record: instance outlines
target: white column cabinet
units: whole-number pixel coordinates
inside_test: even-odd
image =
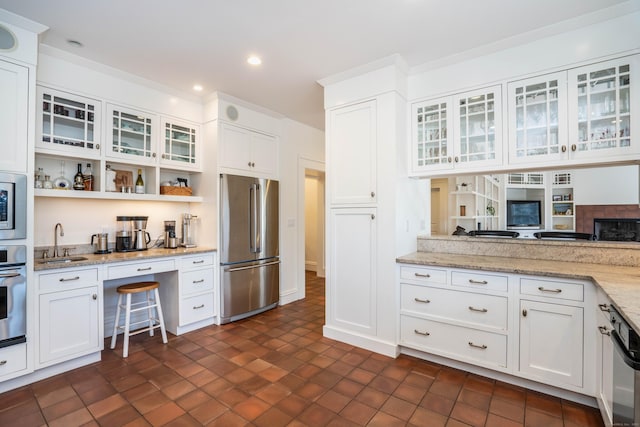
[[[330,170],[328,175],[330,200],[331,205],[354,204],[368,204],[376,202],[377,158],[377,110],[376,99],[364,102],[334,109],[327,112],[327,138],[330,142],[327,147],[327,163]]]
[[[27,173],[28,142],[27,138],[28,128],[29,82],[29,68],[0,60],[0,104],[0,146],[2,153],[0,160],[0,170]]]
[[[229,124],[223,123],[220,129],[219,154],[219,169],[231,173],[248,174],[253,176],[268,177],[277,177],[278,165],[278,141],[276,137]]]
[[[376,335],[376,261],[377,233],[376,208],[340,208],[331,210],[329,237],[329,261],[331,266],[329,276],[329,292],[331,304],[327,304],[328,314],[331,324],[368,335]]]

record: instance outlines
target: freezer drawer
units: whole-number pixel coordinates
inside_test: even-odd
[[[243,318],[274,307],[279,299],[279,267],[280,261],[276,260],[257,265],[240,266],[236,265],[223,266],[222,283],[222,309],[221,322],[225,323]]]

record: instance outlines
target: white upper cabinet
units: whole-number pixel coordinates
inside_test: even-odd
[[[105,153],[107,157],[133,161],[137,163],[152,164],[156,163],[157,151],[155,128],[158,122],[158,116],[150,113],[134,110],[111,104],[107,104],[107,116],[111,123],[108,128],[107,133],[108,146]]]
[[[332,205],[341,204],[367,204],[376,202],[376,184],[377,130],[376,123],[377,117],[376,100],[372,100],[334,109],[327,112],[327,138],[330,142],[327,146],[327,164],[329,168],[330,201]]]
[[[220,168],[227,172],[247,174],[253,176],[268,177],[277,178],[278,166],[278,140],[273,136],[252,131],[251,130],[227,124],[222,124],[220,129],[219,154],[219,164]]]
[[[570,156],[577,159],[598,159],[604,156],[613,160],[634,157],[640,152],[638,148],[639,142],[632,140],[640,130],[637,126],[638,119],[632,121],[632,115],[637,107],[640,97],[640,86],[637,82],[640,65],[640,54],[569,70],[569,142]]]
[[[100,158],[101,152],[100,124],[101,118],[101,105],[100,101],[39,86],[37,90],[37,103],[38,101],[36,148],[38,152],[48,152],[54,154],[74,155],[94,159]]]
[[[28,116],[29,94],[28,68],[0,60],[0,104],[0,148],[2,152],[0,159],[0,170],[27,173],[28,139]]]
[[[189,122],[163,118],[162,123],[162,134],[160,164],[167,166],[174,166],[180,168],[199,170],[201,166],[200,161],[200,126]]]
[[[567,115],[566,72],[560,72],[508,83],[508,110],[509,160],[511,164],[542,162],[566,158],[567,154]]]
[[[413,104],[412,109],[413,133],[412,156],[412,174],[419,175],[436,171],[466,169],[480,169],[487,166],[497,166],[502,164],[502,116],[501,89],[499,85],[458,94],[449,97],[425,101]]]

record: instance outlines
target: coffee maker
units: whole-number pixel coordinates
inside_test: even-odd
[[[116,235],[116,252],[125,252],[146,250],[151,240],[150,234],[146,230],[148,218],[147,216],[117,216],[117,221],[118,223]]]

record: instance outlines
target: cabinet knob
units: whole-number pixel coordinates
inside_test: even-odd
[[[448,163],[452,163],[452,158],[450,157],[447,158]]]
[[[375,196],[375,192],[371,191],[371,192],[370,194],[373,199]]]
[[[458,163],[459,161],[459,160],[458,156],[455,156],[454,159],[455,163]]]
[[[7,360],[1,360],[0,362],[0,366],[5,365],[7,362]]]
[[[152,153],[152,157],[155,158],[156,158],[156,153],[154,153],[156,152]]]
[[[374,220],[375,219],[375,215],[373,214],[371,214],[371,219]]]
[[[97,300],[97,294],[93,294],[92,297],[93,300]]]
[[[523,317],[526,317],[527,315],[527,310],[525,309],[523,309],[522,312]]]
[[[576,144],[572,144],[571,146],[571,150],[575,152],[577,148]]]
[[[100,149],[100,144],[95,144],[95,149],[99,149],[98,150]]]
[[[255,167],[255,162],[252,162],[251,165],[253,167]]]
[[[563,153],[567,151],[567,149],[566,145],[562,145],[561,150]]]

